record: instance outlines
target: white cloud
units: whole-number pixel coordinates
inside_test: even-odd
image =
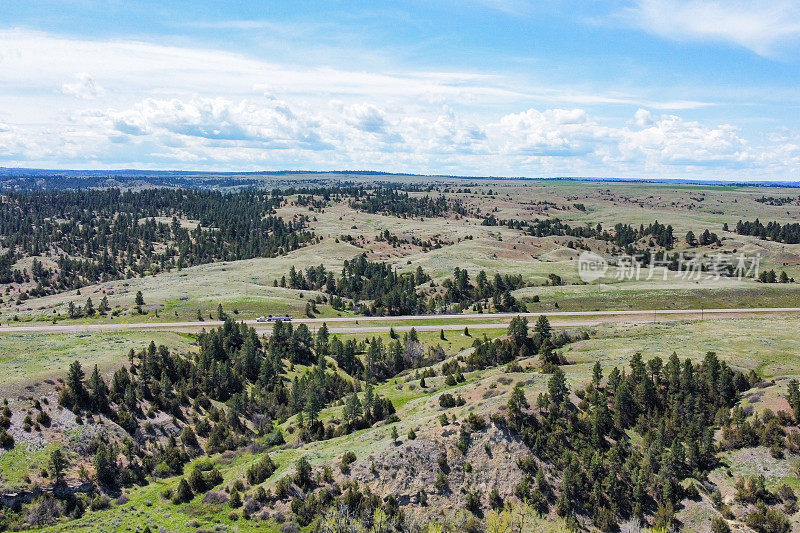
[[[789,43],[797,44],[800,39],[800,3],[796,0],[775,0],[768,2],[757,2],[745,0],[636,0],[635,6],[625,11],[622,16],[630,23],[644,30],[669,39],[681,41],[706,40],[727,42],[749,49],[758,54],[768,56],[778,53],[782,47]]]
[[[772,160],[763,153],[761,161],[731,125],[710,127],[669,114],[658,117],[640,108],[625,127],[612,127],[582,109],[530,109],[478,123],[462,116],[446,106],[433,113],[422,112],[412,116],[402,111],[390,113],[370,103],[343,105],[338,101],[322,107],[267,98],[235,101],[219,98],[194,97],[187,99],[146,99],[129,108],[88,111],[74,116],[75,132],[86,131],[84,141],[94,150],[102,143],[125,146],[132,156],[207,166],[232,164],[247,168],[296,161],[296,167],[353,168],[407,169],[417,172],[438,172],[454,168],[469,174],[469,164],[492,169],[508,168],[515,175],[531,167],[561,169],[562,174],[581,167],[617,171],[636,167],[654,170],[701,167],[740,168],[744,166],[759,167]],[[80,143],[75,143],[73,156],[80,150]]]
[[[92,77],[85,73],[80,73],[75,76],[78,79],[73,83],[63,83],[61,89],[64,94],[73,96],[80,99],[91,100],[96,98],[104,93],[103,88],[97,85],[92,78]]]
[[[297,168],[318,169],[356,168],[406,172],[504,175],[642,175],[705,175],[735,169],[739,175],[765,170],[779,177],[790,176],[798,161],[797,137],[748,142],[735,126],[690,121],[673,114],[658,116],[649,110],[695,109],[707,104],[691,100],[649,101],[634,94],[595,94],[529,86],[504,77],[471,72],[362,72],[271,63],[225,52],[122,41],[94,42],[21,31],[0,31],[0,116],[14,128],[0,127],[0,160],[5,164],[52,167],[121,167],[249,170]],[[608,117],[596,111],[609,105],[632,107],[623,117]]]
[[[385,133],[387,125],[384,112],[375,106],[370,104],[357,104],[349,107],[346,111],[346,115],[348,118],[348,123],[357,128],[363,131],[371,133]]]
[[[501,118],[499,122],[490,126],[490,131],[497,147],[501,152],[511,154],[523,154],[539,156],[566,156],[592,153],[597,145],[611,141],[611,131],[594,120],[582,109],[552,109],[541,112],[535,109],[529,109],[520,113],[509,114]]]
[[[641,128],[646,127],[652,125],[653,121],[652,117],[651,112],[645,109],[640,108],[636,112],[634,116],[634,124]]]
[[[667,115],[654,119],[648,115],[649,122],[644,121],[638,126],[642,129],[631,130],[626,128],[620,132],[619,151],[625,161],[643,161],[650,168],[661,165],[676,165],[689,167],[700,166],[718,166],[732,168],[738,168],[744,165],[756,163],[746,141],[740,137],[736,128],[726,124],[709,127],[694,121],[686,121],[677,116]],[[642,118],[642,114],[637,112],[638,118]]]

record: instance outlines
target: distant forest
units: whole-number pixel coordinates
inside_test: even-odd
[[[280,193],[246,190],[231,193],[197,190],[160,188],[124,192],[119,189],[10,193],[0,197],[0,246],[7,251],[0,255],[0,283],[37,282],[33,296],[77,288],[93,283],[148,274],[212,262],[276,256],[293,250],[314,238],[303,219],[287,222],[273,214],[284,198]],[[11,270],[17,258],[49,256],[54,258],[57,268],[47,267],[38,259],[34,261],[30,272]],[[195,228],[182,227],[180,219],[197,221]]]

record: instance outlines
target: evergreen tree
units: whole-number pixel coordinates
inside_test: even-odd
[[[50,469],[52,470],[56,485],[63,482],[63,477],[64,471],[68,468],[69,464],[67,458],[60,447],[53,450],[50,455]]]
[[[800,420],[800,386],[797,379],[792,378],[789,382],[787,395],[786,398],[792,410],[796,422]]]
[[[67,384],[77,406],[81,406],[86,396],[83,382],[85,375],[83,370],[79,361],[75,360],[69,367],[67,378]]]
[[[540,315],[534,327],[534,331],[539,334],[542,340],[549,340],[551,335],[551,327],[549,321],[545,315]]]
[[[98,412],[105,412],[108,408],[108,388],[99,372],[98,366],[95,364],[93,371],[89,379],[90,394],[89,399],[92,409]]]
[[[529,408],[530,405],[525,396],[524,390],[519,382],[514,388],[507,404],[509,415],[512,420],[520,420],[523,414],[523,410]]]

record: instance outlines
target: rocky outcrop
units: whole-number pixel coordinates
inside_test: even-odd
[[[60,483],[50,487],[36,487],[32,489],[15,492],[0,493],[0,506],[10,508],[18,508],[24,504],[30,503],[36,499],[46,494],[50,494],[57,498],[62,499],[78,493],[88,493],[94,490],[94,484],[89,482],[74,484]]]

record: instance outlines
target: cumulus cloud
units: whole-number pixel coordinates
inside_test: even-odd
[[[653,121],[652,117],[651,112],[645,109],[640,108],[635,112],[634,119],[634,124],[641,128],[646,127],[652,125]]]
[[[737,168],[748,163],[754,163],[753,156],[749,151],[747,142],[739,136],[737,128],[726,124],[710,127],[701,124],[695,121],[686,121],[676,115],[664,115],[655,120],[648,116],[650,122],[643,122],[639,129],[632,130],[626,129],[620,132],[619,148],[622,159],[635,161],[643,160],[651,167],[655,165],[706,166],[717,166]]]
[[[224,52],[120,41],[99,43],[18,31],[0,31],[0,113],[13,129],[0,125],[0,158],[18,165],[53,167],[121,167],[250,170],[284,168],[329,169],[353,168],[426,173],[533,175],[643,175],[712,175],[718,169],[736,169],[741,176],[766,170],[779,177],[790,177],[799,157],[797,136],[781,135],[752,142],[734,125],[695,121],[663,112],[702,107],[702,102],[676,100],[671,103],[642,101],[630,94],[585,94],[514,85],[506,78],[470,72],[368,72],[306,68],[266,62]],[[91,76],[75,72],[91,72],[103,81],[101,88]],[[613,105],[615,116],[597,113]]]
[[[755,2],[743,0],[636,0],[635,6],[625,11],[622,18],[644,30],[666,38],[680,41],[697,40],[708,40],[728,42],[749,49],[758,54],[768,56],[777,53],[781,47],[789,43],[797,44],[800,40],[800,3],[796,0],[777,0],[770,2]]]
[[[61,90],[64,94],[73,96],[80,99],[89,100],[94,99],[103,94],[104,91],[102,87],[98,86],[92,78],[92,77],[85,73],[81,73],[74,76],[77,78],[75,82],[62,84]]]
[[[636,165],[649,169],[705,167],[734,168],[762,166],[768,162],[754,153],[735,127],[726,124],[711,127],[673,115],[656,116],[640,108],[625,126],[615,127],[579,108],[529,109],[477,123],[444,106],[434,113],[414,115],[390,113],[374,104],[344,105],[336,101],[323,108],[275,99],[240,100],[194,97],[187,99],[146,99],[126,109],[95,110],[75,116],[76,124],[83,124],[94,134],[105,135],[109,144],[126,145],[137,154],[185,163],[256,165],[279,161],[297,161],[296,167],[355,168],[407,169],[418,172],[432,172],[456,169],[463,173],[467,164],[496,169],[507,168],[518,174],[528,169],[622,169]]]
[[[363,131],[371,133],[385,133],[387,125],[384,112],[375,106],[370,104],[357,104],[347,108],[346,113],[348,119],[348,123],[357,128]]]
[[[499,122],[489,127],[497,147],[502,153],[542,156],[573,156],[591,153],[599,144],[604,144],[612,140],[609,129],[599,124],[582,109],[551,109],[541,112],[535,109],[528,110],[503,116]]]
[[[276,148],[296,144],[316,148],[322,147],[315,122],[307,117],[296,115],[285,102],[274,99],[264,99],[258,103],[246,100],[236,102],[223,98],[210,98],[194,97],[189,100],[148,98],[129,109],[107,111],[98,115],[88,113],[89,122],[95,121],[97,117],[115,133],[137,136],[148,135],[170,135],[203,139],[217,143],[236,142],[251,142]]]

